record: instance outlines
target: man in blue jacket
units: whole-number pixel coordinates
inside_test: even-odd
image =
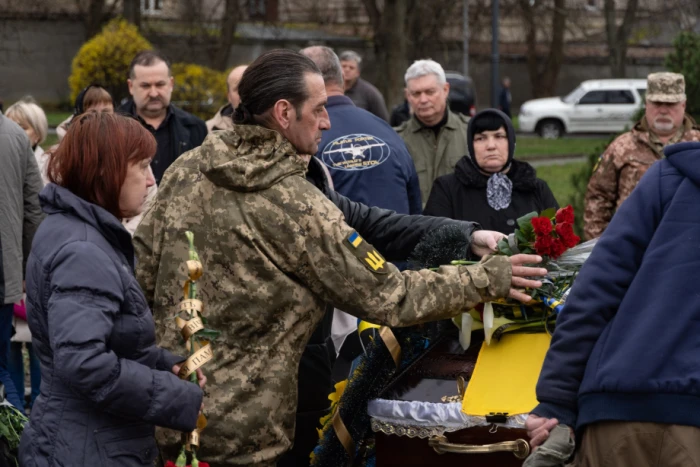
[[[403,141],[386,122],[367,111],[357,107],[344,94],[342,69],[337,55],[329,47],[315,46],[300,51],[315,62],[323,74],[328,100],[326,107],[330,118],[331,129],[323,132],[323,136],[316,155],[330,171],[335,190],[354,201],[395,211],[404,214],[420,214],[422,210],[420,189],[414,164]]]
[[[629,467],[661,466],[668,467],[700,465],[700,301],[698,297],[698,269],[700,254],[700,143],[681,143],[664,149],[666,158],[652,165],[630,196],[620,207],[581,271],[561,315],[537,385],[538,404],[527,421],[532,446],[542,443],[558,423],[574,428],[581,442],[576,467],[602,466]]]

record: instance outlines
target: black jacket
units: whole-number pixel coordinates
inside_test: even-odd
[[[516,160],[512,160],[512,166],[507,175],[513,183],[512,199],[509,207],[499,212],[490,207],[487,201],[486,189],[488,177],[477,170],[468,157],[464,156],[457,164],[454,173],[438,177],[434,183],[424,211],[425,215],[450,217],[448,218],[478,222],[484,229],[497,231],[508,234],[513,232],[517,227],[516,218],[534,211],[540,212],[545,209],[559,206],[546,182],[537,178],[535,169],[528,163]]]
[[[170,103],[169,109],[172,114],[168,120],[170,127],[170,154],[162,156],[163,160],[159,160],[157,168],[152,164],[156,181],[160,182],[163,172],[182,154],[201,145],[207,134],[207,130],[205,122],[193,115],[179,108]],[[135,117],[144,123],[137,115],[135,105],[133,100],[129,100],[119,108],[120,112]]]
[[[413,215],[405,215],[375,207],[370,207],[350,200],[331,189],[319,160],[312,156],[306,178],[328,197],[343,213],[347,224],[355,229],[363,238],[374,246],[388,261],[405,261],[418,243],[425,234],[443,225],[457,223],[470,233],[477,227],[474,223],[441,218]],[[327,413],[330,403],[327,397],[332,391],[332,370],[335,359],[335,350],[331,337],[331,327],[333,316],[333,307],[329,307],[324,318],[310,339],[301,358],[299,369],[298,388],[298,401],[294,448],[279,461],[278,467],[309,465],[309,453],[318,442],[317,426],[320,418]]]

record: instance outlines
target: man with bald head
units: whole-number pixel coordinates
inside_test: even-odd
[[[231,129],[233,128],[233,115],[235,108],[240,104],[240,98],[238,92],[238,87],[242,77],[248,65],[241,65],[232,69],[227,78],[227,84],[228,94],[227,92],[228,103],[219,109],[214,117],[206,122],[208,131]]]

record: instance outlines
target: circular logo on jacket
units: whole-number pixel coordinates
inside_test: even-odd
[[[351,171],[371,169],[385,162],[389,157],[391,150],[387,144],[381,139],[371,135],[365,134],[350,134],[335,139],[326,145],[321,154],[322,161],[331,169]]]

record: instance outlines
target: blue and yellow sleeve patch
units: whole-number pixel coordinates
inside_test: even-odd
[[[345,246],[362,264],[367,269],[376,274],[387,274],[389,271],[386,260],[382,257],[380,253],[375,249],[355,231],[351,232],[343,242]]]
[[[359,246],[363,241],[362,237],[356,232],[352,232],[347,239],[348,242],[355,248],[359,247]]]

